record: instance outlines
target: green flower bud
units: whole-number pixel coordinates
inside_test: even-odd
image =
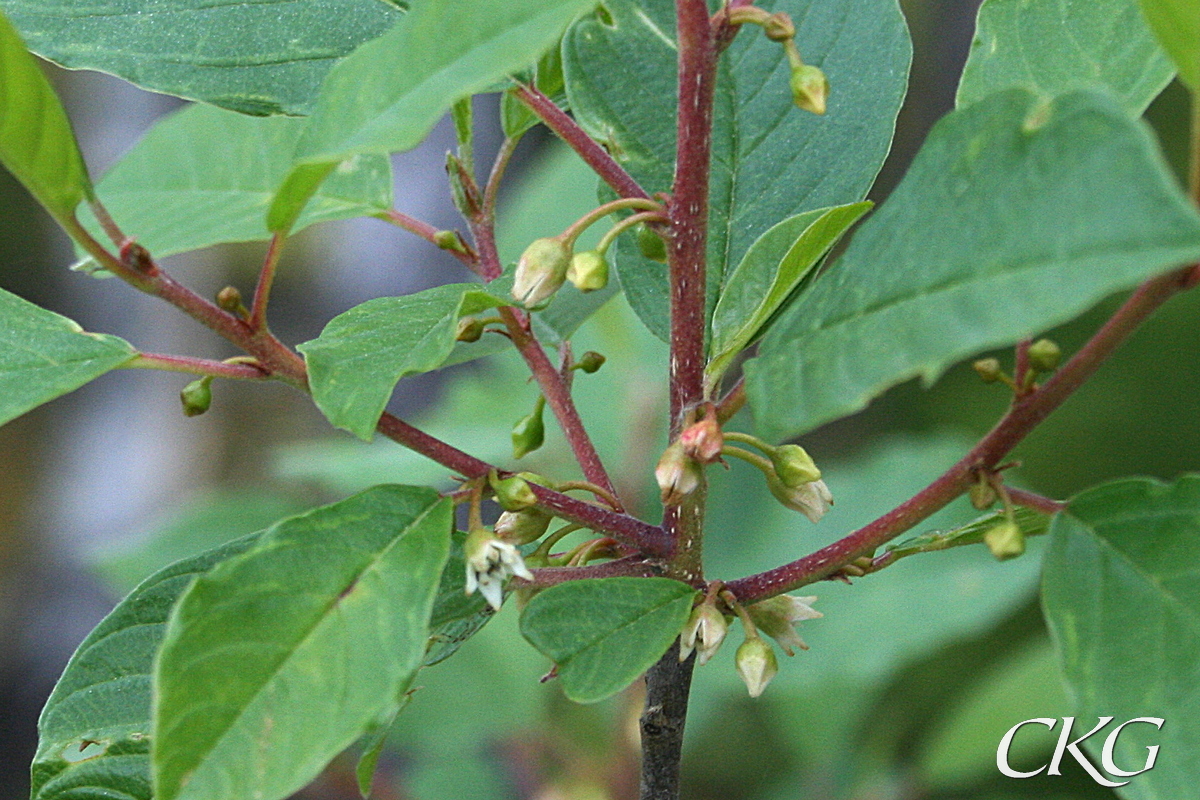
[[[467,253],[468,250],[459,233],[453,230],[440,230],[434,233],[433,240],[435,245],[441,249],[453,252],[463,253]]]
[[[990,529],[983,535],[984,542],[996,559],[1002,561],[1014,558],[1023,554],[1025,550],[1025,535],[1017,523],[1007,519]]]
[[[1050,372],[1057,368],[1061,360],[1062,354],[1058,345],[1051,340],[1043,338],[1033,343],[1028,349],[1028,358],[1030,367],[1037,372]]]
[[[517,264],[512,295],[527,308],[538,306],[550,298],[563,285],[572,260],[572,250],[559,238],[542,238],[534,241],[526,249]]]
[[[545,431],[542,417],[545,402],[544,397],[539,397],[534,411],[519,420],[514,426],[511,433],[514,459],[519,459],[528,453],[536,450],[543,445]]]
[[[978,360],[973,363],[973,368],[985,383],[994,383],[1001,379],[1003,373],[1001,369],[1000,362],[995,358],[987,358]]]
[[[227,312],[236,316],[243,317],[248,315],[248,311],[244,305],[240,291],[236,287],[230,286],[226,286],[217,293],[216,300],[218,306]]]
[[[588,292],[604,288],[608,281],[608,265],[603,254],[598,251],[593,250],[577,253],[572,256],[566,277],[574,286],[582,292]]]
[[[639,225],[637,232],[637,241],[640,252],[647,259],[661,263],[667,263],[667,250],[665,240],[653,229],[645,225]]]
[[[580,370],[588,374],[593,374],[599,370],[606,361],[606,357],[598,352],[592,351],[587,351],[581,357],[576,365]]]
[[[980,510],[984,510],[991,507],[997,501],[997,495],[994,489],[989,483],[983,482],[979,482],[972,485],[968,493],[970,501],[974,508]]]
[[[517,545],[523,545],[537,540],[545,534],[553,518],[552,513],[536,508],[527,508],[519,511],[507,511],[501,514],[495,525],[495,532],[498,538]]]
[[[736,669],[746,686],[751,697],[759,697],[778,671],[778,663],[771,646],[756,635],[746,639],[738,649],[735,656]]]
[[[210,386],[213,379],[209,375],[188,383],[181,391],[180,396],[185,416],[192,417],[205,413],[210,407],[212,399],[212,394]]]
[[[497,503],[507,511],[514,512],[536,505],[537,498],[529,484],[521,475],[513,475],[503,479],[490,476],[490,481]]]
[[[822,116],[826,111],[826,105],[829,92],[829,84],[827,78],[821,69],[813,65],[801,64],[792,67],[790,85],[795,105],[801,109]]]
[[[803,485],[821,479],[822,475],[810,456],[801,446],[793,444],[788,444],[777,447],[770,455],[776,473],[785,486],[792,489],[798,488]]]
[[[822,479],[803,484],[795,488],[786,487],[780,480],[768,476],[767,485],[773,496],[786,507],[804,514],[813,523],[818,522],[833,505],[833,496]]]
[[[476,342],[481,338],[484,327],[484,322],[473,316],[465,316],[459,320],[456,332],[456,341],[467,342]]]

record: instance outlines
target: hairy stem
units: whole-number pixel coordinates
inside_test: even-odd
[[[921,522],[970,488],[978,469],[991,469],[1027,435],[1089,378],[1129,335],[1153,312],[1178,292],[1191,288],[1200,282],[1200,267],[1189,267],[1147,281],[1136,291],[1089,341],[1041,387],[1016,399],[1004,417],[967,455],[919,493],[874,521],[834,543],[805,557],[771,570],[730,582],[726,586],[744,603],[754,603],[828,577],[858,557],[871,554],[875,549]]]
[[[587,481],[599,486],[615,498],[616,493],[613,485],[576,408],[567,383],[562,373],[555,367],[534,335],[530,326],[528,315],[512,308],[501,308],[500,313],[512,341],[525,360],[562,429]]]
[[[142,352],[121,367],[129,369],[150,369],[206,376],[213,376],[233,379],[250,380],[263,380],[271,377],[269,373],[251,364],[243,363],[218,361],[200,358],[149,353]]]
[[[551,99],[535,88],[521,84],[514,91],[515,96],[528,107],[556,134],[579,154],[586,164],[620,196],[632,198],[649,198],[648,194],[604,148],[590,137],[570,116],[557,107]]]

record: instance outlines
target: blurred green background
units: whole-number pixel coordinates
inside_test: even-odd
[[[0,800],[25,797],[37,712],[72,649],[124,591],[159,566],[299,510],[384,481],[449,485],[445,469],[383,441],[367,447],[331,430],[304,399],[281,388],[217,383],[214,409],[191,421],[178,413],[179,376],[125,372],[113,374],[0,429]],[[897,800],[1113,797],[1079,773],[1047,781],[1002,779],[995,770],[995,746],[1004,731],[1024,718],[1070,714],[1037,603],[1040,546],[1035,541],[1025,557],[999,565],[980,547],[915,557],[850,586],[832,582],[810,587],[824,616],[800,630],[812,649],[787,660],[762,699],[749,700],[731,665],[735,641],[696,674],[684,768],[687,798]],[[381,762],[376,797],[590,800],[632,797],[637,781],[637,688],[599,706],[574,707],[544,675],[550,665],[517,635],[512,603],[454,658],[422,673]],[[837,507],[816,527],[778,506],[745,464],[714,470],[707,557],[710,578],[734,578],[803,555],[891,508],[955,461],[1001,414],[1007,398],[961,364],[930,389],[901,385],[860,414],[812,433],[802,441],[825,470]],[[1110,478],[1138,473],[1168,478],[1198,467],[1200,403],[1200,295],[1193,293],[1170,303],[1018,450],[1017,482],[1059,499]],[[0,285],[99,330],[119,333],[145,349],[217,357],[233,354],[215,337],[122,285],[69,272],[70,247],[7,174],[0,174]],[[291,344],[313,337],[327,318],[374,295],[403,293],[465,277],[457,263],[379,222],[326,225],[297,238],[285,257],[272,318],[277,332]],[[652,468],[665,441],[665,346],[645,333],[619,297],[605,306],[575,340],[575,353],[594,348],[610,358],[601,372],[576,378],[580,408],[622,491],[648,515],[657,515]],[[460,447],[508,466],[508,429],[537,396],[517,358],[503,355],[402,383],[391,409]],[[872,195],[885,198],[933,121],[948,110],[972,31],[975,1],[912,0],[904,3],[916,47],[912,92],[901,118],[895,151]],[[595,203],[595,181],[574,156],[542,135],[523,146],[500,221],[503,254],[512,260],[529,239],[555,232]],[[97,173],[174,103],[104,77],[53,71]],[[439,164],[453,137],[443,125],[425,146],[398,158],[398,206],[443,227],[455,225]],[[207,295],[232,282],[249,291],[263,247],[241,245],[173,259],[170,268]],[[1174,83],[1147,112],[1174,167],[1182,170],[1187,95]],[[301,796],[334,799],[355,797],[351,752]],[[574,474],[558,429],[548,424],[548,446],[527,459],[529,468],[560,478]],[[1073,324],[1049,333],[1069,354],[1120,300],[1114,297]],[[1044,763],[1046,739],[1017,737],[1013,762]],[[960,502],[915,532],[967,522],[977,513]],[[476,118],[495,119],[495,99],[480,99]],[[481,135],[480,150],[495,149],[496,131]]]

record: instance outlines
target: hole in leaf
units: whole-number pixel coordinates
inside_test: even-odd
[[[79,763],[102,755],[108,750],[109,742],[105,741],[83,740],[66,745],[60,756],[69,763]]]

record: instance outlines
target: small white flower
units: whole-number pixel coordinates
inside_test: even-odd
[[[779,480],[768,478],[768,487],[777,500],[787,507],[802,513],[813,523],[817,523],[833,505],[833,497],[823,480],[812,481],[790,489]]]
[[[703,603],[695,608],[680,637],[680,648],[679,657],[681,662],[686,660],[694,650],[698,649],[698,660],[701,665],[707,663],[720,646],[726,635],[728,627],[723,614],[710,603]]]
[[[479,528],[470,532],[464,546],[466,569],[465,591],[469,596],[477,590],[494,609],[499,610],[502,604],[504,583],[513,575],[532,581],[533,576],[524,563],[520,553],[514,545],[498,539],[487,528]]]
[[[795,655],[793,648],[807,651],[808,647],[795,630],[795,624],[802,621],[820,618],[824,615],[810,606],[818,599],[814,596],[804,597],[781,595],[752,605],[747,608],[752,620],[760,630],[775,639],[789,656]]]

